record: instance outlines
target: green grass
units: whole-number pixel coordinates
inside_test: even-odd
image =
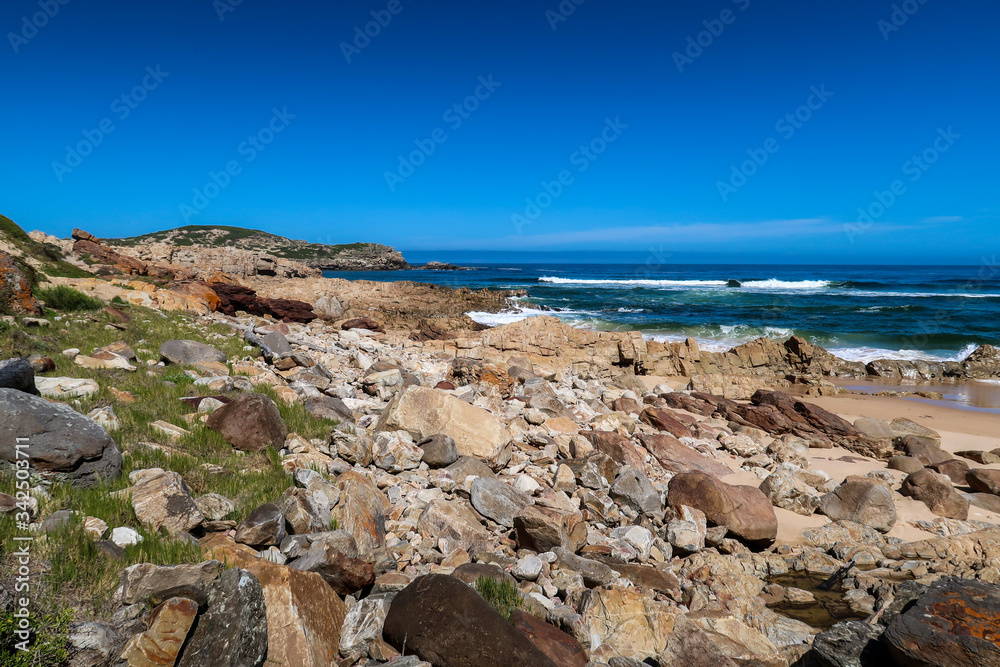
[[[70,315],[48,327],[27,333],[16,326],[0,333],[0,348],[7,354],[25,356],[36,353],[52,357],[57,367],[51,375],[96,379],[101,389],[94,395],[79,399],[77,408],[81,413],[112,404],[122,426],[111,433],[124,455],[122,476],[112,482],[84,490],[57,483],[50,488],[51,500],[41,509],[41,517],[60,509],[69,509],[102,519],[112,528],[125,525],[136,529],[145,537],[143,543],[127,549],[123,561],[112,560],[98,550],[79,525],[72,524],[36,543],[36,556],[51,563],[41,582],[51,590],[52,609],[69,600],[73,607],[97,616],[105,610],[122,568],[141,561],[167,565],[203,560],[198,548],[141,526],[128,500],[110,495],[129,486],[128,474],[135,470],[156,467],[175,471],[185,479],[194,498],[207,493],[219,493],[236,503],[230,519],[240,520],[261,504],[278,500],[284,490],[293,484],[275,449],[257,453],[241,453],[198,420],[191,424],[183,417],[194,410],[180,399],[187,396],[212,394],[206,387],[194,387],[190,382],[167,385],[164,380],[189,379],[178,366],[146,367],[146,359],[158,359],[157,347],[168,339],[185,338],[207,343],[225,352],[230,359],[247,356],[241,335],[224,326],[195,324],[193,315],[182,313],[160,313],[140,307],[128,308],[134,319],[123,331],[105,328],[105,315],[92,319]],[[81,368],[59,353],[64,349],[75,346],[85,354],[120,339],[138,353],[137,371]],[[307,438],[328,438],[335,422],[315,419],[300,405],[285,405],[268,386],[260,385],[256,390],[274,399],[289,431]],[[13,547],[13,518],[7,515],[0,516],[0,570],[11,570],[3,560]],[[150,425],[160,419],[189,430],[190,434],[172,443]],[[14,493],[13,479],[0,473],[0,492]],[[121,402],[111,391],[111,387],[133,394],[134,403]],[[154,443],[180,451],[176,456],[138,443]]]
[[[15,619],[12,612],[0,611],[0,665],[7,667],[47,667],[63,664],[69,657],[67,636],[69,624],[72,620],[72,612],[66,608],[54,612],[38,615],[32,614],[31,620],[34,632],[29,642],[27,651],[19,650],[16,645],[20,640],[14,633],[18,626],[18,619]]]
[[[35,296],[45,302],[46,308],[62,312],[95,311],[104,307],[103,302],[82,292],[65,285],[59,285],[35,290]]]
[[[28,256],[38,261],[41,265],[40,273],[49,276],[80,278],[92,277],[92,274],[67,262],[58,248],[50,244],[38,242],[30,238],[27,232],[8,217],[0,215],[0,238],[4,238],[12,244],[19,248]],[[39,281],[40,276],[35,275],[37,270],[29,266],[28,270],[32,275],[25,274],[33,289]],[[24,272],[26,263],[18,259],[19,268]]]
[[[523,599],[517,587],[506,581],[498,581],[490,577],[480,576],[475,583],[476,590],[493,608],[505,618],[509,620],[510,616],[513,611],[522,607]]]

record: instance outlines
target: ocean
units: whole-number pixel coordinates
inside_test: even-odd
[[[866,362],[876,358],[960,360],[982,343],[1000,344],[1000,270],[992,266],[829,266],[697,264],[570,264],[555,262],[478,264],[468,271],[323,272],[328,277],[385,281],[410,280],[458,287],[526,290],[525,300],[540,307],[518,304],[504,313],[468,313],[483,324],[497,325],[536,315],[552,315],[580,327],[601,330],[638,330],[651,339],[671,342],[694,336],[706,350],[724,350],[764,335],[783,340],[796,334],[846,359]]]

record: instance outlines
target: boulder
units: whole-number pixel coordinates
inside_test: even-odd
[[[910,474],[926,467],[918,458],[910,456],[898,455],[889,459],[887,466],[890,469],[898,470],[907,474]]]
[[[665,431],[677,438],[686,437],[690,437],[691,433],[688,427],[674,416],[670,411],[662,408],[652,407],[648,407],[641,412],[640,419],[645,423],[661,431]]]
[[[268,655],[268,621],[262,587],[258,579],[251,572],[234,568],[226,571],[208,589],[208,610],[198,617],[196,625],[176,662],[177,667],[201,667],[208,665],[223,667],[261,667]]]
[[[209,555],[244,568],[257,577],[262,588],[266,622],[261,619],[253,625],[245,624],[244,631],[262,629],[266,634],[267,665],[294,665],[298,667],[328,667],[335,664],[339,647],[341,628],[347,613],[347,606],[317,573],[301,571],[260,558],[250,549],[234,543],[223,537],[213,537],[204,545]],[[218,664],[207,660],[199,663],[191,663],[191,667]],[[247,665],[251,663],[226,663],[220,664]]]
[[[541,651],[546,655],[559,667],[585,667],[588,663],[587,655],[580,644],[575,638],[552,625],[532,615],[520,610],[513,610],[510,616],[510,623],[523,634]]]
[[[630,507],[640,513],[653,514],[662,510],[662,502],[659,493],[646,476],[631,468],[623,468],[611,486],[609,494],[612,498]]]
[[[982,581],[945,577],[933,583],[923,595],[890,622],[885,632],[884,639],[892,656],[899,664],[920,666],[945,665],[949,667],[1000,667],[1000,635],[996,632],[1000,624],[1000,586]]]
[[[720,477],[730,474],[731,470],[724,464],[713,460],[703,455],[671,436],[662,434],[656,435],[643,434],[640,439],[645,448],[665,470],[673,473],[692,472],[702,472],[716,477]]]
[[[341,633],[340,644],[340,652],[344,657],[355,659],[369,654],[372,646],[382,641],[382,632],[384,623],[391,601],[388,597],[369,596],[363,599],[353,606],[347,614]]]
[[[754,487],[729,485],[709,475],[698,472],[676,474],[668,485],[667,504],[677,512],[685,505],[703,511],[708,522],[711,526],[725,526],[732,535],[755,546],[771,544],[777,536],[777,519],[770,501],[760,490]]]
[[[458,500],[449,501],[438,499],[427,503],[417,522],[417,531],[422,537],[432,540],[432,544],[438,547],[442,553],[447,554],[459,548],[468,551],[474,547],[483,547],[488,543],[489,535],[469,506],[464,501]]]
[[[198,612],[198,604],[192,600],[175,596],[163,602],[150,613],[147,623],[148,629],[132,637],[122,652],[121,659],[126,661],[129,667],[154,667],[174,664]]]
[[[411,470],[419,467],[423,451],[396,432],[381,431],[375,434],[372,446],[372,463],[377,467],[391,474],[396,474],[406,470]],[[406,436],[405,432],[401,435]]]
[[[900,434],[894,430],[887,421],[877,418],[861,417],[854,421],[854,427],[865,436],[875,439],[893,438]]]
[[[655,602],[650,594],[635,589],[615,586],[604,586],[588,590],[583,593],[579,607],[581,631],[575,635],[582,640],[581,633],[589,640],[591,656],[598,650],[607,651],[606,655],[629,657],[639,661],[650,659],[656,660],[664,651],[667,641],[673,628],[676,611],[664,604]]]
[[[202,605],[207,604],[207,590],[210,583],[218,578],[223,568],[222,562],[211,560],[197,564],[184,564],[172,566],[161,566],[150,563],[141,563],[125,568],[121,573],[121,583],[115,594],[117,601],[126,604],[135,604],[151,601],[154,605],[173,597],[181,597],[194,600]]]
[[[446,467],[458,460],[459,456],[457,447],[453,438],[443,434],[434,434],[423,438],[416,444],[423,450],[422,461],[432,468]]]
[[[897,514],[891,490],[876,480],[852,476],[847,478],[844,483],[832,492],[822,496],[819,505],[819,510],[833,521],[849,521],[871,527],[883,533],[889,532],[896,522]]]
[[[738,618],[728,613],[705,611],[700,611],[678,616],[674,621],[664,654],[664,667],[716,667],[744,665],[758,667],[786,667],[788,661],[765,635],[744,623]]]
[[[951,459],[933,464],[926,467],[933,471],[946,476],[955,484],[965,484],[967,474],[970,470],[970,466],[966,462],[959,459]]]
[[[555,663],[521,632],[510,624],[467,584],[447,575],[431,574],[419,577],[395,597],[385,618],[383,637],[393,646],[402,652],[416,655],[437,667],[480,667],[487,664],[496,667],[554,667]]]
[[[178,473],[157,468],[133,471],[130,477],[136,482],[131,490],[131,502],[137,518],[150,529],[157,531],[162,527],[172,535],[188,531],[204,522],[204,517],[191,495],[190,490],[184,480]]]
[[[212,413],[206,422],[207,427],[220,433],[224,439],[238,449],[244,451],[261,451],[269,447],[281,448],[288,433],[276,404],[269,397],[255,392],[241,395]]]
[[[332,518],[336,519],[340,529],[345,530],[355,538],[361,558],[385,546],[386,523],[386,509],[389,505],[389,501],[375,485],[358,472],[348,471],[341,474],[336,480],[334,485],[340,492],[339,501],[331,513]]]
[[[510,435],[495,417],[484,409],[473,406],[452,395],[439,390],[418,386],[410,386],[397,394],[381,414],[375,427],[376,431],[406,430],[416,441],[441,433],[454,439],[460,456],[474,456],[487,462],[496,469],[505,465],[510,456]]]
[[[33,294],[31,286],[15,259],[6,253],[0,252],[0,305],[0,310],[35,315],[41,315],[43,310],[40,303]]]
[[[803,516],[811,516],[820,504],[821,496],[815,489],[807,484],[798,477],[797,473],[799,469],[795,466],[790,464],[780,464],[761,484],[759,488],[769,499],[774,506],[794,512]]]
[[[513,527],[515,518],[523,508],[531,503],[529,498],[516,490],[511,486],[495,478],[477,477],[471,485],[471,504],[482,515],[507,528]]]
[[[283,493],[280,507],[288,528],[295,534],[302,534],[323,532],[328,530],[330,526],[330,512],[331,508],[325,494],[307,489],[289,488]]]
[[[36,388],[34,376],[35,371],[30,361],[25,358],[15,358],[0,361],[0,388],[13,389],[37,396],[40,391]]]
[[[338,298],[331,295],[322,295],[313,305],[313,310],[318,317],[325,320],[339,320],[344,314],[345,308],[342,302]]]
[[[901,494],[923,502],[937,516],[965,521],[968,517],[969,502],[956,491],[947,477],[941,476],[928,469],[924,469],[911,474],[904,479],[900,489]]]
[[[918,459],[922,464],[926,466],[952,459],[951,455],[943,451],[940,447],[940,441],[912,434],[903,436],[897,440],[897,446],[907,455]]]
[[[43,397],[61,400],[91,396],[100,390],[98,383],[92,379],[63,377],[35,377],[35,385]]]
[[[319,541],[313,543],[306,554],[294,561],[291,565],[293,569],[318,573],[337,594],[342,596],[351,595],[374,583],[376,574],[372,565],[365,561],[342,553],[335,542]]]
[[[528,504],[514,519],[514,526],[518,547],[541,553],[561,546],[574,554],[586,544],[588,528],[581,514]]]
[[[159,354],[164,360],[170,363],[186,365],[192,365],[199,362],[214,362],[225,363],[227,359],[226,355],[219,350],[203,343],[191,340],[168,340],[159,347]]]
[[[114,441],[103,428],[91,419],[78,413],[69,406],[50,402],[16,389],[0,388],[0,458],[13,463],[28,453],[30,466],[42,476],[53,481],[69,482],[76,487],[87,487],[95,484],[100,480],[113,480],[121,473],[122,456]],[[29,447],[16,449],[18,443],[26,443]]]
[[[286,535],[285,520],[281,509],[275,503],[267,503],[256,508],[242,521],[237,525],[235,539],[237,543],[260,547],[280,544]]]
[[[702,511],[686,506],[681,506],[674,517],[667,521],[666,532],[666,539],[671,546],[683,554],[696,553],[704,548],[707,531],[707,523],[705,515]]]
[[[975,469],[967,471],[966,478],[966,483],[971,487],[974,492],[990,494],[1000,496],[1000,470],[994,469]]]

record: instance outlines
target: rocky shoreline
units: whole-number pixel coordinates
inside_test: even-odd
[[[59,528],[70,520],[89,536],[99,558],[121,563],[111,601],[98,612],[79,612],[67,634],[67,665],[365,665],[470,667],[484,664],[577,667],[1000,664],[1000,440],[966,437],[914,418],[844,416],[813,402],[839,393],[830,377],[999,377],[1000,352],[986,345],[961,363],[851,364],[799,339],[754,341],[724,353],[702,352],[694,341],[663,345],[634,333],[584,331],[543,316],[483,331],[465,313],[503,309],[512,295],[422,285],[251,275],[185,275],[115,251],[104,258],[117,274],[92,278],[51,278],[109,303],[99,317],[39,310],[10,317],[0,347],[20,352],[0,365],[0,457],[14,464],[14,438],[34,438],[29,500],[0,494],[3,512],[25,511],[38,541],[65,539]],[[820,592],[794,585],[809,578],[835,578],[834,595],[842,616],[816,627],[781,610],[819,605]],[[133,562],[139,539],[194,549],[195,559]],[[127,505],[131,514],[83,512],[70,500],[92,488]],[[255,475],[266,475],[252,497],[244,494]],[[147,384],[154,399],[136,400]]]

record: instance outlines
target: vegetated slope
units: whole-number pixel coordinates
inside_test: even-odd
[[[92,274],[66,261],[61,249],[54,245],[37,241],[31,238],[26,231],[8,217],[0,215],[0,253],[9,255],[33,287],[41,280],[40,275],[78,278],[83,277],[92,277]]]
[[[388,246],[372,243],[359,243],[329,245],[290,239],[263,231],[238,227],[224,226],[191,225],[127,238],[106,240],[109,244],[128,247],[152,243],[163,243],[179,246],[206,247],[218,247],[229,246],[249,250],[265,252],[274,256],[298,261],[316,268],[335,270],[390,270],[407,268],[407,263],[400,253]]]

